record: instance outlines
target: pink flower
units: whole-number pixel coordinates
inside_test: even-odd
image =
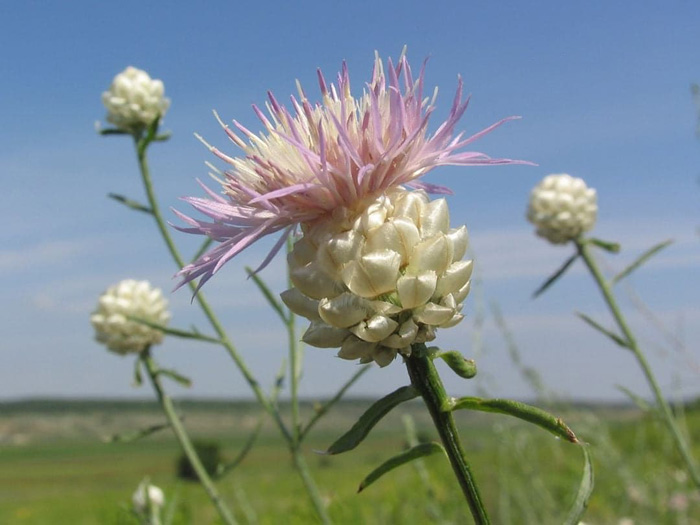
[[[252,108],[265,127],[266,135],[256,135],[234,120],[234,130],[219,120],[230,140],[244,152],[245,156],[233,158],[204,142],[214,154],[232,167],[229,171],[219,174],[223,190],[223,197],[202,185],[210,198],[187,197],[183,199],[212,221],[195,219],[175,211],[190,227],[177,228],[183,232],[206,235],[219,242],[218,246],[181,270],[182,285],[201,276],[199,287],[212,277],[225,263],[263,236],[280,231],[285,232],[258,269],[266,266],[296,226],[331,219],[336,212],[360,210],[386,191],[399,186],[423,189],[431,193],[450,194],[449,188],[420,182],[419,178],[435,167],[445,165],[469,166],[525,163],[508,159],[493,159],[482,153],[461,150],[503,123],[519,117],[506,118],[467,138],[461,133],[453,136],[455,126],[467,108],[469,99],[462,101],[462,81],[460,77],[449,116],[431,136],[427,131],[429,118],[434,109],[434,100],[423,96],[425,61],[416,80],[403,54],[395,67],[388,59],[386,75],[382,62],[376,57],[371,80],[359,99],[352,98],[348,70],[344,63],[336,84],[328,84],[319,70],[318,77],[323,102],[312,105],[299,85],[299,98],[290,97],[294,115],[269,92],[268,117],[257,107]]]

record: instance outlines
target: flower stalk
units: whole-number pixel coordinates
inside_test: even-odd
[[[196,292],[195,298],[218,337],[220,343],[227,351],[255,395],[257,400],[274,420],[289,448],[295,466],[321,522],[325,524],[331,523],[327,510],[300,450],[301,441],[303,436],[299,419],[298,387],[301,351],[297,342],[294,314],[290,311],[284,320],[289,335],[291,379],[292,427],[291,431],[284,422],[279,411],[264,392],[229,337],[201,290],[197,291],[195,282],[187,283],[194,294]],[[161,212],[151,179],[147,156],[147,148],[155,138],[155,133],[150,133],[144,136],[134,136],[139,167],[149,206],[160,233],[175,263],[181,268],[186,265],[174,242]]]
[[[233,515],[226,505],[201,462],[186,431],[174,409],[172,401],[165,391],[159,377],[160,370],[150,354],[150,348],[146,348],[139,357],[145,366],[148,376],[156,394],[159,402],[182,449],[196,473],[201,483],[218,512],[223,522],[228,525],[233,525],[237,523]]]
[[[413,386],[418,390],[426,405],[446,451],[453,470],[468,504],[476,525],[489,524],[490,522],[479,493],[478,488],[460,441],[458,432],[451,411],[444,411],[442,407],[449,406],[449,400],[439,375],[431,359],[427,354],[427,347],[423,344],[413,344],[411,355],[404,360]]]
[[[589,248],[590,244],[584,239],[580,237],[574,240],[577,250],[600,290],[607,305],[622,335],[622,342],[634,355],[644,374],[646,380],[653,393],[659,412],[671,435],[693,481],[697,487],[700,487],[700,473],[693,457],[689,446],[682,434],[669,405],[662,392],[656,380],[652,370],[644,354],[639,346],[620,309],[612,292],[610,284],[602,274]]]

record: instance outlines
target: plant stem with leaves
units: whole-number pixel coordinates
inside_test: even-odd
[[[197,475],[201,483],[218,512],[223,522],[229,525],[233,525],[237,523],[233,515],[226,505],[201,462],[187,433],[179,417],[176,413],[171,399],[166,393],[159,378],[160,370],[150,354],[150,349],[146,349],[139,358],[144,365],[159,402],[182,449]]]
[[[324,405],[320,411],[303,427],[300,421],[299,408],[298,388],[301,372],[302,349],[297,341],[294,314],[282,306],[263,282],[256,276],[249,272],[267,299],[283,320],[288,333],[290,360],[292,426],[291,431],[284,422],[277,406],[263,391],[228,336],[202,292],[197,292],[195,298],[217,335],[217,338],[210,338],[197,333],[168,329],[164,331],[180,337],[187,337],[220,344],[225,348],[244,377],[259,402],[268,414],[272,417],[288,445],[294,464],[321,522],[325,524],[331,523],[326,507],[301,452],[301,442],[310,429],[317,421],[368,368],[364,367],[347,382],[333,399]],[[147,153],[148,147],[153,141],[162,140],[156,135],[157,122],[146,133],[134,136],[138,161],[141,175],[148,201],[148,207],[139,205],[127,199],[112,196],[129,207],[152,214],[160,233],[173,259],[180,269],[186,264],[176,246],[161,213],[154,189],[148,164]],[[193,293],[196,291],[196,284],[190,281],[189,286]]]
[[[449,404],[449,400],[439,375],[431,359],[427,354],[427,349],[424,344],[413,344],[411,357],[406,358],[406,364],[411,382],[423,399],[426,405],[443,444],[453,470],[468,504],[476,524],[488,524],[489,520],[481,499],[474,477],[463,450],[452,412],[444,409]]]
[[[693,457],[689,446],[682,434],[669,405],[662,392],[655,378],[653,371],[620,310],[611,289],[611,285],[602,274],[590,250],[590,243],[578,238],[575,242],[579,254],[589,270],[602,294],[607,305],[622,335],[621,337],[604,331],[619,344],[629,349],[636,358],[653,393],[660,414],[672,436],[679,452],[695,485],[700,487],[700,473]],[[625,276],[630,270],[620,275]]]

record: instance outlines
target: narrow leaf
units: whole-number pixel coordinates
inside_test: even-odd
[[[218,344],[222,344],[221,340],[216,338],[204,335],[199,332],[195,329],[191,331],[168,327],[145,319],[133,316],[127,316],[128,319],[150,327],[169,335],[187,339],[193,339]]]
[[[620,385],[616,385],[616,388],[628,396],[635,404],[640,409],[645,412],[656,412],[656,409],[640,396],[625,387]]]
[[[333,398],[319,407],[303,429],[300,434],[300,441],[318,421],[322,417],[329,411],[331,407],[337,403],[342,398],[345,393],[358,379],[372,367],[372,365],[368,364],[362,366],[338,391]]]
[[[633,262],[611,280],[611,284],[614,285],[618,282],[626,277],[638,268],[657,253],[670,245],[674,242],[671,238],[654,246],[642,254]]]
[[[268,302],[277,313],[285,324],[289,323],[289,320],[284,309],[279,301],[277,300],[275,295],[262,280],[250,267],[245,267],[247,274],[255,283]]]
[[[260,431],[264,422],[264,417],[260,416],[255,427],[248,438],[241,450],[233,460],[224,464],[218,464],[216,472],[216,478],[220,478],[237,467],[245,458],[252,448],[260,433]]]
[[[619,243],[606,241],[594,238],[589,238],[588,242],[602,249],[611,253],[618,253],[621,247]]]
[[[130,135],[130,133],[117,128],[107,128],[103,129],[98,129],[98,133],[105,136],[110,135]]]
[[[185,376],[171,369],[159,369],[156,373],[170,378],[184,386],[190,387],[192,384],[191,380]]]
[[[435,354],[434,358],[440,358],[460,377],[467,379],[475,377],[477,373],[477,369],[474,359],[466,359],[462,354],[457,351],[443,351]]]
[[[563,265],[546,280],[533,294],[533,299],[539,296],[546,290],[559,278],[560,278],[579,256],[579,254],[575,253],[565,261]]]
[[[105,442],[113,443],[117,442],[121,443],[132,442],[169,427],[169,423],[159,423],[161,424],[156,424],[134,431],[122,434],[115,434],[105,438]]]
[[[141,368],[142,361],[141,359],[137,359],[135,360],[134,369],[134,379],[133,386],[138,387],[140,387],[143,383]]]
[[[584,469],[580,485],[573,505],[564,523],[566,525],[577,525],[587,509],[588,503],[594,487],[594,474],[590,455],[586,446],[582,446],[582,450],[584,455]]]
[[[352,450],[362,442],[376,424],[389,412],[395,407],[404,402],[413,399],[419,395],[418,391],[412,386],[405,386],[398,389],[377,401],[365,412],[347,433],[342,436],[331,445],[325,453],[332,455]]]
[[[620,346],[625,348],[629,348],[627,342],[621,337],[615,334],[601,325],[585,314],[579,312],[575,312],[579,317],[591,326],[605,335],[611,339]]]
[[[149,214],[154,214],[151,208],[138,202],[128,198],[122,195],[113,193],[109,193],[108,197],[118,202],[119,202],[132,209],[143,212]]]
[[[465,409],[503,414],[512,416],[529,422],[541,427],[558,437],[565,439],[570,442],[578,444],[580,442],[572,430],[560,419],[539,408],[520,402],[502,399],[485,399],[474,397],[462,397],[464,398],[453,399],[449,405],[445,407],[446,411],[451,410]]]
[[[446,457],[446,452],[442,445],[436,442],[430,442],[417,445],[387,460],[369,474],[360,484],[358,489],[358,493],[362,491],[371,484],[388,472],[411,461],[437,453],[442,452]]]

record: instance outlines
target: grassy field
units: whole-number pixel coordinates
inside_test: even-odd
[[[164,489],[167,499],[174,502],[175,524],[218,524],[217,515],[198,484],[178,481],[174,472],[179,449],[168,429],[133,443],[105,443],[104,438],[115,433],[133,430],[164,420],[152,403],[55,401],[0,404],[0,524],[136,524],[128,509],[131,495],[144,475]],[[432,457],[423,462],[431,482],[427,485],[412,464],[391,473],[360,494],[356,494],[358,483],[371,469],[406,445],[401,416],[411,415],[421,436],[434,437],[420,403],[406,403],[388,416],[356,450],[335,457],[317,455],[312,451],[325,448],[350,426],[370,401],[343,402],[316,428],[305,445],[306,457],[335,522],[347,524],[469,523],[468,512],[444,458]],[[602,524],[617,523],[622,518],[632,518],[635,524],[700,524],[700,493],[692,490],[661,424],[631,407],[580,407],[565,409],[561,414],[582,439],[592,444],[596,474],[596,487],[585,522]],[[494,523],[559,524],[573,499],[581,474],[582,456],[577,447],[558,440],[543,431],[502,416],[462,413],[458,416],[466,448]],[[241,523],[278,524],[317,523],[287,452],[272,426],[266,423],[252,451],[234,471],[217,482]],[[181,407],[193,436],[218,441],[229,459],[235,457],[256,425],[259,409],[247,403],[183,402]],[[700,436],[700,410],[688,410],[684,418],[689,435]]]

